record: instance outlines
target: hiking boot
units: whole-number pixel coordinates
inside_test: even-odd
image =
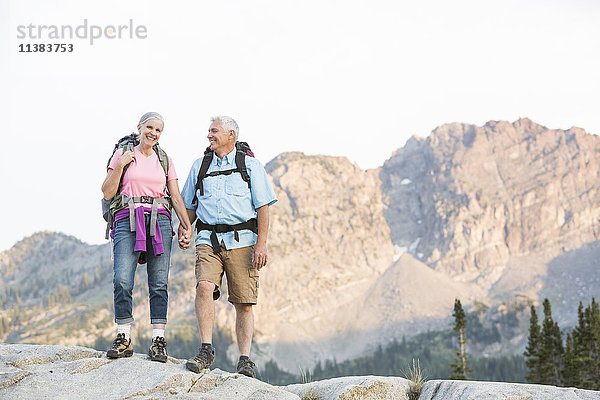
[[[165,363],[167,360],[166,341],[164,337],[158,337],[158,336],[153,339],[150,347],[148,353],[149,358],[153,361],[157,361]]]
[[[255,365],[250,359],[240,359],[237,366],[237,373],[253,378],[256,378]]]
[[[122,334],[118,334],[114,341],[111,349],[107,351],[107,357],[113,359],[125,357],[131,357],[133,354],[133,349],[132,344],[130,338],[129,340],[125,338],[125,334],[121,333]]]
[[[202,370],[210,367],[214,360],[215,354],[215,349],[211,346],[201,346],[197,355],[187,361],[186,368],[194,372],[198,373]]]

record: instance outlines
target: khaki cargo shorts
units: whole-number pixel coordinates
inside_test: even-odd
[[[201,244],[196,247],[196,257],[195,270],[196,282],[207,281],[217,285],[213,294],[214,301],[219,298],[222,278],[224,273],[226,274],[228,290],[228,301],[235,304],[256,304],[257,300],[259,283],[259,271],[252,264],[253,245],[237,249],[227,250],[222,244],[220,253],[214,253],[212,247],[206,244]]]

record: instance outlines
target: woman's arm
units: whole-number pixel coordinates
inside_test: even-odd
[[[187,249],[190,245],[192,234],[192,226],[189,219],[187,211],[179,190],[177,179],[173,179],[167,182],[167,187],[172,201],[173,207],[179,219],[180,223],[178,230],[178,236],[179,246],[183,249]]]

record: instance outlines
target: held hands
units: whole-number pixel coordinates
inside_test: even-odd
[[[124,167],[135,159],[135,156],[133,151],[125,151],[119,159],[118,161],[118,165],[123,168]]]
[[[259,270],[267,264],[267,248],[266,244],[260,244],[257,242],[254,247],[254,250],[252,256],[252,261],[253,267]]]
[[[179,247],[183,250],[189,249],[190,245],[192,236],[192,229],[190,228],[186,229],[180,224],[178,228],[178,239]]]

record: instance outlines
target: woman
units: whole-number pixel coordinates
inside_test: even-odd
[[[176,172],[172,160],[156,146],[163,130],[164,120],[160,114],[151,112],[142,116],[137,127],[139,134],[139,144],[129,151],[124,148],[116,151],[108,167],[108,172],[102,187],[104,198],[108,200],[113,199],[112,203],[118,209],[114,215],[114,222],[112,231],[114,260],[114,298],[115,320],[117,324],[117,336],[107,354],[109,358],[130,357],[133,353],[130,335],[130,325],[133,320],[132,309],[132,295],[137,264],[147,262],[148,281],[151,323],[153,327],[152,341],[149,351],[149,358],[155,361],[166,362],[167,358],[165,335],[168,296],[167,287],[173,231],[171,226],[170,205],[165,196],[165,185],[171,197],[172,206],[181,222],[178,229],[179,245],[182,249],[188,249],[192,234],[192,228],[179,191]],[[162,164],[158,154],[163,154]]]

